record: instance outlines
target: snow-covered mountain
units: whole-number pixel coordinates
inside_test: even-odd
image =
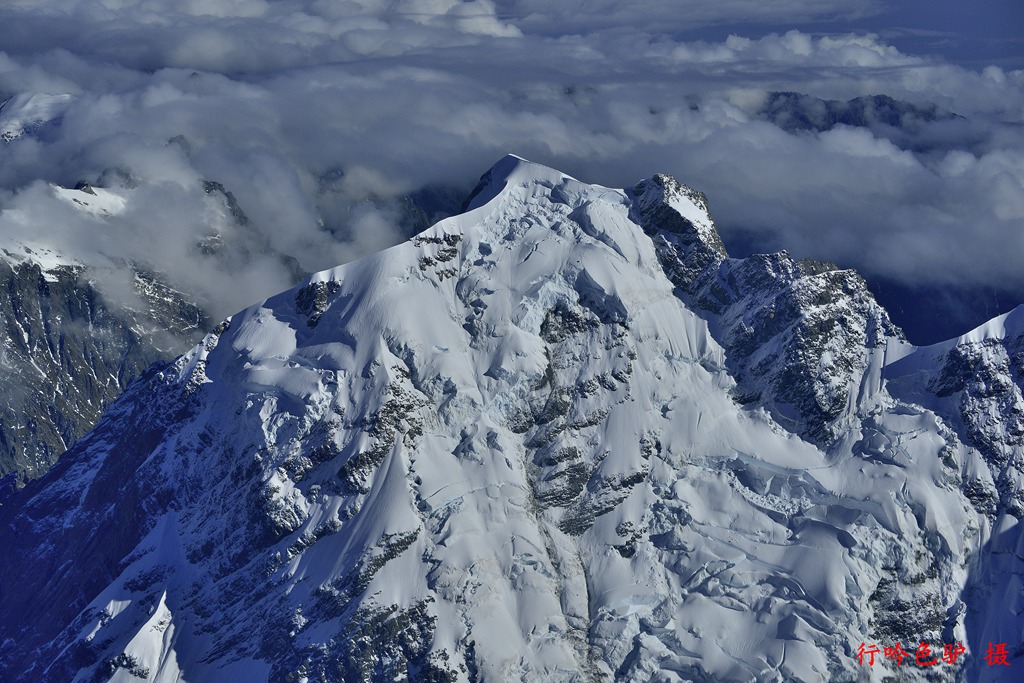
[[[226,309],[217,292],[204,285],[210,278],[259,280],[251,274],[259,266],[283,275],[283,283],[297,283],[309,275],[294,256],[269,242],[266,232],[256,229],[231,190],[218,181],[206,180],[190,196],[188,210],[201,215],[194,234],[181,239],[189,254],[175,254],[173,249],[151,249],[140,229],[148,221],[160,222],[159,210],[146,210],[154,190],[128,170],[111,166],[90,181],[82,181],[72,188],[49,183],[29,204],[39,212],[26,212],[16,204],[0,206],[3,219],[13,222],[20,230],[0,229],[0,375],[8,391],[0,400],[0,498],[10,489],[44,473],[63,451],[92,427],[105,407],[152,362],[170,360],[194,345],[216,322],[209,311]],[[448,196],[450,188],[427,187],[407,197],[392,213],[403,233],[410,236],[430,226],[429,216],[449,216],[461,201]],[[125,257],[115,234],[144,245]],[[62,215],[75,222],[76,228],[50,231],[46,221],[62,222]]]
[[[700,194],[663,175],[622,190],[590,185],[510,155],[485,174],[464,211],[395,248],[327,272],[235,315],[179,360],[147,372],[53,468],[0,506],[0,539],[9,560],[0,566],[0,679],[16,681],[351,681],[714,681],[931,680],[1015,680],[1021,659],[1019,480],[1021,457],[1021,310],[955,341],[921,350],[908,345],[855,273],[779,254],[730,260]],[[917,667],[912,656],[920,643],[966,645],[956,664]],[[873,666],[856,660],[860,644],[892,647],[898,642],[912,654],[900,667],[880,654]],[[1009,666],[988,667],[982,657],[989,640],[1009,645]]]

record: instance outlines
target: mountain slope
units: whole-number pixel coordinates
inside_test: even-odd
[[[119,276],[129,281],[132,302],[128,305],[110,302],[96,282],[110,272],[92,269],[40,246],[8,245],[0,256],[0,374],[6,390],[0,401],[0,474],[8,488],[45,473],[58,456],[93,426],[104,408],[149,365],[194,340],[206,322],[205,314],[151,274],[124,264]]]
[[[661,175],[625,191],[590,185],[509,156],[486,173],[463,214],[440,222],[408,243],[333,270],[235,315],[184,357],[136,382],[46,476],[17,493],[0,510],[0,539],[15,560],[0,566],[0,676],[6,680],[371,680],[486,681],[717,680],[880,680],[892,666],[860,666],[854,656],[860,643],[966,642],[980,658],[964,589],[977,576],[975,559],[995,528],[1015,529],[1001,506],[979,508],[970,491],[994,486],[984,453],[935,409],[889,394],[883,375],[890,349],[911,352],[853,275],[781,256],[728,260],[700,195]],[[960,666],[900,669],[909,679],[954,678]],[[811,364],[796,384],[777,374],[777,362]],[[817,411],[821,388],[842,397],[838,409]],[[988,591],[1008,588],[1001,573],[979,583]]]
[[[705,198],[667,176],[656,176],[632,189],[636,197],[636,220],[652,238],[662,267],[688,304],[706,315],[715,327],[716,337],[728,354],[730,371],[738,382],[737,397],[743,403],[766,407],[780,424],[810,440],[828,446],[849,423],[857,403],[870,402],[876,388],[869,382],[862,392],[866,374],[876,373],[887,339],[902,340],[903,335],[873,298],[862,278],[852,270],[842,270],[830,263],[794,259],[785,253],[755,255],[744,259],[730,259],[709,215]]]

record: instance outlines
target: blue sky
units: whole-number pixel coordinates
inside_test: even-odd
[[[734,16],[723,15],[720,22],[690,28],[680,27],[676,35],[682,39],[704,39],[721,40],[730,33],[745,35],[760,35],[771,32],[784,32],[794,28],[813,33],[875,33],[889,44],[908,54],[940,56],[951,63],[977,69],[994,64],[1010,70],[1024,68],[1024,4],[1016,0],[980,0],[976,2],[964,2],[953,0],[906,0],[899,2],[848,3],[845,9],[821,12],[813,16],[783,16],[778,22],[769,15],[759,17],[759,21],[744,20],[744,13],[738,11]],[[771,8],[774,3],[764,3]]]
[[[936,0],[929,2],[915,2],[891,3],[876,17],[877,29],[868,24],[869,30],[877,30],[897,47],[910,52],[941,55],[951,62],[977,68],[995,64],[1007,69],[1024,69],[1024,4],[1016,0],[981,0],[977,2],[958,2],[954,0]]]

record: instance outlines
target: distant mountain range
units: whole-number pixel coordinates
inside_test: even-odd
[[[965,120],[960,115],[944,110],[933,104],[918,105],[898,100],[885,95],[862,96],[847,101],[827,100],[796,92],[771,92],[758,114],[789,132],[805,130],[820,132],[830,130],[839,125],[872,128],[888,128],[894,130],[908,130],[926,122]]]

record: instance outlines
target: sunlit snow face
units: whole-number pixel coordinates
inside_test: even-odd
[[[627,186],[656,172],[668,172],[705,191],[727,242],[740,237],[758,249],[786,248],[797,255],[832,260],[878,276],[915,284],[981,285],[1024,291],[1018,260],[1024,204],[1024,74],[1008,66],[973,64],[968,68],[899,48],[914,31],[864,32],[908,16],[878,2],[773,4],[771,16],[748,2],[683,4],[649,0],[627,11],[599,0],[567,12],[527,0],[414,3],[237,0],[229,3],[108,0],[101,3],[14,2],[0,12],[0,96],[16,98],[0,113],[0,130],[11,131],[0,170],[3,207],[25,209],[41,218],[23,228],[78,256],[102,249],[104,257],[144,259],[224,314],[281,288],[291,277],[278,258],[196,258],[195,244],[211,221],[200,182],[213,179],[232,192],[250,220],[245,229],[268,252],[291,255],[306,272],[325,268],[392,244],[420,223],[410,221],[407,197],[424,187],[451,186],[456,197],[508,150],[607,185]],[[883,93],[905,102],[937,105],[966,119],[926,122],[898,136],[877,126],[786,133],[759,113],[769,91],[796,91],[835,101]],[[33,183],[94,181],[111,168],[129,172],[137,187],[120,224],[85,213],[43,218],[58,211]],[[429,205],[424,220],[458,205],[452,200]],[[15,222],[0,216],[10,235]]]

